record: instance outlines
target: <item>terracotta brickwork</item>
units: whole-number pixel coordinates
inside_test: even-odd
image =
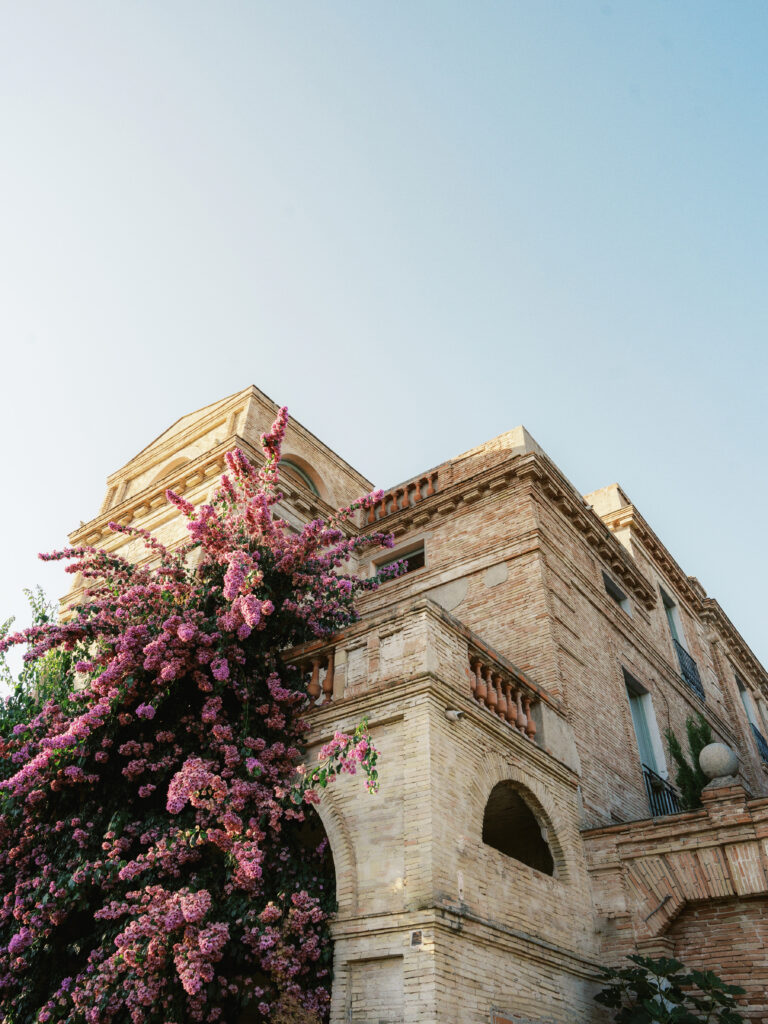
[[[333,1024],[353,1022],[487,1024],[490,1020],[563,1024],[604,1020],[593,999],[599,966],[636,949],[674,954],[747,983],[750,1019],[763,1021],[766,962],[763,910],[768,891],[768,774],[759,737],[768,735],[768,677],[721,608],[680,568],[617,484],[582,497],[523,428],[518,428],[385,491],[383,499],[348,530],[387,529],[397,544],[383,559],[424,549],[424,564],[363,599],[361,621],[343,633],[290,653],[305,674],[311,727],[309,759],[337,728],[354,727],[365,714],[381,753],[381,792],[374,798],[348,777],[325,793],[319,811],[330,841],[337,875],[338,912],[334,925]],[[169,486],[193,502],[205,501],[222,470],[225,451],[237,446],[258,461],[258,435],[270,425],[277,406],[254,387],[181,419],[110,478],[100,514],[73,534],[73,543],[97,543],[139,560],[145,552],[107,529],[110,519],[154,529],[167,544],[181,539],[183,527],[163,496]],[[301,425],[292,421],[285,441],[282,515],[296,526],[370,490],[373,485]],[[652,817],[669,810],[667,728],[683,737],[686,717],[698,712],[740,756],[740,778],[708,795],[703,810]],[[527,863],[483,841],[485,808],[497,784],[526,812],[524,827],[537,833],[518,850],[546,848],[548,859]],[[647,721],[645,775],[629,696]],[[371,574],[377,564],[365,561],[357,570]]]
[[[768,888],[768,799],[750,800],[740,784],[705,790],[703,809],[663,819],[625,824],[583,833],[605,958],[614,960],[634,947],[650,955],[675,955],[692,966],[709,968],[749,991],[742,1001],[749,1020],[768,1021],[765,983],[768,978],[768,956],[765,912]]]
[[[768,898],[759,898],[738,900],[731,899],[691,904],[672,925],[669,933],[675,956],[693,968],[713,970],[730,984],[738,985],[747,991],[742,1012],[746,1020],[759,1024],[768,1023]]]

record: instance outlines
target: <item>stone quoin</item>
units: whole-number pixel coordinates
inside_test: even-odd
[[[606,1019],[593,999],[600,967],[635,951],[678,957],[748,989],[741,1010],[751,1022],[768,1020],[768,676],[718,603],[676,561],[617,483],[583,497],[521,426],[392,488],[348,530],[391,530],[396,548],[352,567],[365,576],[395,558],[408,558],[408,571],[360,601],[361,621],[342,633],[290,653],[306,672],[311,759],[337,728],[348,729],[366,715],[381,758],[381,791],[374,798],[348,777],[324,791],[319,809],[337,871],[332,1022],[572,1024]],[[108,527],[110,520],[151,529],[167,545],[183,539],[184,523],[165,497],[167,487],[195,503],[204,502],[222,473],[224,453],[237,446],[259,463],[259,436],[273,421],[278,406],[253,386],[180,419],[109,478],[100,514],[71,534],[72,544],[94,544],[142,560],[146,549]],[[321,516],[371,490],[374,485],[294,419],[283,446],[280,514],[293,525]],[[738,773],[705,790],[701,809],[683,811],[664,734],[669,727],[683,740],[686,718],[699,712],[709,723],[715,740],[738,753]]]

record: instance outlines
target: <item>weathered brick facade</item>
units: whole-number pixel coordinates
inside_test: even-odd
[[[344,779],[325,794],[320,808],[338,875],[332,1022],[573,1022],[602,1020],[593,998],[598,967],[636,949],[671,952],[746,984],[749,1019],[767,1022],[764,903],[768,897],[768,750],[768,676],[721,609],[678,565],[616,484],[583,498],[521,427],[390,490],[367,518],[349,529],[385,528],[396,535],[395,555],[424,551],[422,566],[364,598],[362,621],[342,634],[294,653],[307,672],[312,730],[309,757],[335,728],[353,726],[366,714],[381,754],[381,794],[371,799],[353,779]],[[144,557],[106,526],[111,519],[150,527],[167,543],[181,537],[182,526],[163,498],[169,485],[195,503],[206,498],[221,471],[224,453],[237,445],[258,460],[258,436],[274,418],[275,405],[253,387],[182,419],[110,478],[102,512],[71,538]],[[285,443],[284,516],[296,524],[371,490],[371,484],[299,424],[292,423]],[[697,711],[704,715],[716,736],[740,754],[739,784],[706,794],[705,809],[679,814],[669,791],[665,729],[684,735],[685,719]],[[509,834],[509,851],[482,841],[485,836]]]

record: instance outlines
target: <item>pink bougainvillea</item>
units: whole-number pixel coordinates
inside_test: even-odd
[[[263,440],[264,464],[256,467],[239,450],[227,454],[227,471],[210,502],[198,508],[169,491],[168,498],[188,521],[189,543],[170,552],[147,532],[112,523],[113,530],[143,539],[153,563],[139,567],[112,553],[84,546],[57,553],[86,582],[87,598],[64,623],[44,623],[0,643],[26,643],[29,659],[47,659],[54,650],[71,652],[72,687],[0,739],[0,1018],[16,1024],[35,1022],[178,1024],[185,1021],[234,1022],[246,1006],[251,1020],[274,1020],[289,1007],[306,1019],[325,1020],[331,991],[328,915],[334,909],[325,838],[309,820],[320,789],[338,773],[363,771],[368,788],[376,790],[376,751],[363,725],[352,736],[338,733],[323,747],[318,765],[303,766],[305,682],[280,656],[296,644],[337,631],[355,619],[354,598],[377,584],[343,572],[349,556],[371,545],[391,546],[390,536],[360,536],[344,527],[358,508],[368,508],[380,495],[370,495],[326,521],[312,521],[295,534],[276,513],[279,457],[288,417],[284,408]]]

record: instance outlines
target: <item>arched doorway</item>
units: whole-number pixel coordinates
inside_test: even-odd
[[[312,805],[304,805],[301,809],[303,820],[294,819],[285,822],[282,834],[283,849],[290,852],[287,860],[291,866],[279,872],[280,883],[287,892],[299,893],[303,890],[318,898],[322,910],[328,915],[335,914],[337,906],[336,870],[328,836],[320,816]],[[318,959],[313,962],[310,974],[301,979],[302,988],[316,988],[321,985],[330,997],[333,974],[333,946],[327,921],[321,927],[321,942]],[[330,1010],[330,1001],[322,1016],[304,1011],[296,1001],[287,999],[271,1006],[268,1020],[273,1024],[325,1024]],[[263,1024],[265,1018],[254,1005],[244,1010],[237,1019],[237,1024]],[[252,979],[259,988],[266,988],[270,983],[269,974],[256,972]],[[269,870],[269,864],[264,864],[265,872]]]

